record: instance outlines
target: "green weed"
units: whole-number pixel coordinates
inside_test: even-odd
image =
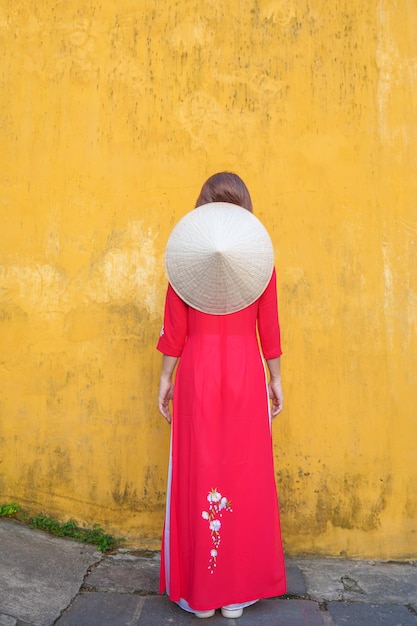
[[[7,504],[0,505],[0,517],[8,517],[13,516],[20,511],[21,511],[21,506],[15,503],[5,503]]]
[[[81,542],[92,544],[97,546],[100,551],[105,552],[116,548],[119,543],[124,541],[123,537],[115,539],[112,535],[105,533],[99,525],[95,525],[91,528],[81,528],[73,519],[62,523],[50,517],[43,514],[39,514],[35,516],[31,516],[19,505],[15,503],[7,503],[0,505],[0,517],[11,517],[27,523],[33,528],[40,529],[49,533],[55,536],[71,538]]]

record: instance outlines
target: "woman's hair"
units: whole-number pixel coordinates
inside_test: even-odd
[[[226,202],[234,204],[244,208],[253,213],[253,208],[251,198],[248,190],[242,179],[236,174],[228,172],[221,172],[213,175],[205,182],[201,190],[195,206],[197,207],[206,204],[214,202]]]

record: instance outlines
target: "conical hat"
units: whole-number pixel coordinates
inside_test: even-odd
[[[267,286],[272,274],[274,263],[274,253],[271,240],[263,224],[249,211],[230,203],[217,202],[200,206],[184,216],[175,226],[168,240],[165,255],[165,263],[169,281],[175,291],[189,306],[206,313],[220,315],[236,312],[252,304],[263,292]]]

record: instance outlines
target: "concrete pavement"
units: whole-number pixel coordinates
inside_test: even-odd
[[[0,524],[0,626],[145,626],[206,624],[210,626],[417,626],[417,562],[377,562],[327,558],[287,558],[288,592],[286,597],[263,600],[245,610],[243,616],[237,620],[224,619],[218,610],[214,618],[199,620],[192,614],[187,614],[163,596],[158,596],[159,554],[125,550],[103,555],[92,546],[65,539],[56,538],[11,520],[1,519]]]

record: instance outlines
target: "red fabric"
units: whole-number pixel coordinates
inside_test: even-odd
[[[285,573],[274,471],[265,373],[257,339],[257,327],[265,359],[280,356],[281,351],[276,292],[275,270],[268,287],[257,301],[242,311],[224,316],[207,315],[187,306],[169,286],[166,301],[163,332],[157,346],[160,351],[171,356],[181,356],[176,374],[172,426],[172,485],[167,497],[167,510],[170,514],[165,524],[169,531],[162,549],[161,592],[168,586],[171,600],[185,599],[193,610],[208,610],[229,604],[242,603],[261,598],[279,595],[285,593]]]

